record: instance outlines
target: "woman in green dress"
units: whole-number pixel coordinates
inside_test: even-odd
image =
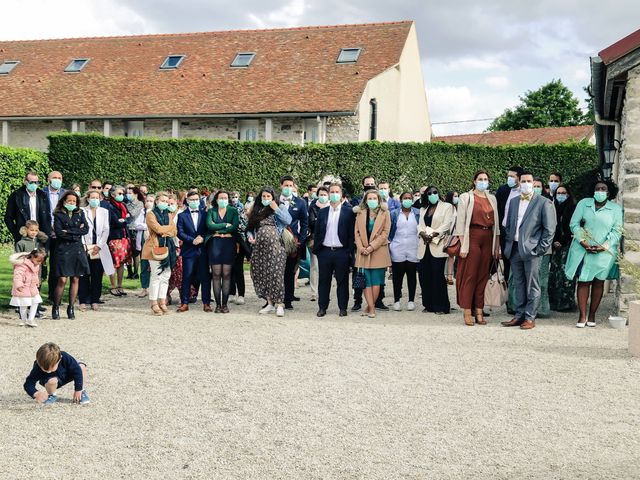
[[[613,181],[597,181],[592,188],[592,196],[581,200],[577,206],[570,223],[573,238],[564,272],[569,279],[577,278],[578,283],[577,294],[580,316],[576,326],[580,328],[596,326],[596,313],[603,295],[604,281],[611,278],[610,274],[617,264],[619,242],[622,236],[623,214],[621,206],[612,201],[617,196],[618,188]],[[592,297],[587,318],[587,304],[590,296]]]

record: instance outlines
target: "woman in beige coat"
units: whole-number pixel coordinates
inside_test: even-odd
[[[387,267],[391,266],[388,237],[391,226],[391,221],[386,202],[383,202],[377,191],[367,191],[360,206],[353,208],[356,214],[355,227],[355,236],[356,252],[355,267],[362,270],[365,276],[366,284],[364,295],[367,302],[367,307],[361,314],[373,319],[376,315],[375,308],[375,303],[380,291],[380,286],[385,284],[385,272]]]
[[[495,196],[488,192],[489,184],[489,178],[486,171],[480,170],[474,176],[474,189],[459,196],[455,234],[460,238],[461,248],[456,282],[457,298],[458,305],[464,310],[464,323],[469,326],[474,326],[473,311],[475,314],[475,323],[482,325],[487,325],[483,315],[484,301],[484,292],[489,276],[492,259],[500,256],[499,228],[497,202]]]
[[[446,239],[452,229],[455,211],[452,204],[441,201],[438,189],[430,185],[422,196],[418,230],[420,240],[418,246],[418,257],[421,263],[420,273],[419,277],[422,293],[423,312],[433,312],[437,314],[449,314],[450,306],[445,275],[445,267],[448,256],[443,250]]]

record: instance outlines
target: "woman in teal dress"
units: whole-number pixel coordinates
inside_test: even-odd
[[[603,295],[604,281],[611,278],[611,273],[617,266],[618,251],[623,227],[623,214],[621,206],[612,201],[617,196],[618,188],[613,181],[596,181],[592,189],[593,196],[580,201],[571,219],[570,226],[573,238],[565,267],[565,275],[570,279],[577,278],[578,283],[577,294],[580,316],[576,326],[580,328],[596,326],[596,313]],[[592,297],[587,318],[587,304],[590,296]]]

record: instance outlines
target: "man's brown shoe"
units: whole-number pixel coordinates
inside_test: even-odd
[[[211,312],[213,311],[210,305],[208,304],[204,304],[203,307],[203,311],[206,312]]]
[[[531,320],[526,320],[520,325],[520,329],[526,330],[533,329],[535,326],[535,322]]]
[[[181,304],[177,310],[178,314],[179,313],[185,312],[189,310],[189,308],[188,304]]]
[[[505,321],[501,322],[501,325],[505,327],[514,327],[519,326],[523,324],[524,320],[519,319],[514,317],[513,319],[509,321]]]

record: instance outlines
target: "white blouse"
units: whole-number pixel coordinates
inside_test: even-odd
[[[408,216],[403,213],[405,212],[400,212],[398,216],[394,238],[390,246],[390,251],[392,262],[403,262],[407,261],[415,263],[419,262],[417,256],[418,244],[419,240],[418,233],[418,225],[414,213],[410,212]]]

